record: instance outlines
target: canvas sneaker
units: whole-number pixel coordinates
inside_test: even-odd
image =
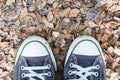
[[[64,80],[106,80],[105,69],[105,62],[103,57],[103,53],[101,48],[97,40],[92,37],[88,36],[81,36],[74,40],[70,47],[66,56],[66,58],[64,66]]]
[[[20,47],[16,58],[14,72],[14,80],[54,80],[56,79],[55,74],[56,70],[57,70],[56,66],[56,62],[52,52],[48,43],[47,42],[47,41],[40,37],[36,36],[32,36],[28,38],[22,43],[22,45]]]

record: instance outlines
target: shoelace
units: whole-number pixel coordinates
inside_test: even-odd
[[[74,71],[70,70],[68,71],[68,75],[70,75],[74,74],[80,77],[79,79],[68,79],[71,80],[88,80],[87,77],[93,75],[96,77],[99,75],[98,72],[92,72],[91,70],[97,69],[96,70],[100,69],[100,66],[99,65],[93,66],[91,66],[84,68],[78,65],[71,63],[70,62],[70,66],[69,64],[70,68],[76,68],[78,70]]]
[[[44,76],[46,76],[50,77],[51,76],[51,72],[44,73],[40,73],[40,74],[32,70],[44,70],[52,68],[51,67],[51,65],[49,64],[45,66],[41,66],[27,67],[21,66],[21,70],[25,71],[29,71],[29,73],[28,74],[24,73],[21,74],[22,78],[26,78],[27,77],[31,79],[29,80],[36,80],[32,77],[37,77],[42,80],[45,80]]]

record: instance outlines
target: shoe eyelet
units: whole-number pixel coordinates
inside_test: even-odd
[[[72,71],[70,69],[68,72],[68,75],[72,75]]]
[[[100,65],[96,65],[96,69],[100,69]]]
[[[95,72],[95,76],[98,77],[98,72]]]
[[[21,74],[22,78],[25,78],[25,73],[23,73]]]
[[[50,70],[51,66],[51,65],[49,64],[47,65]]]
[[[51,72],[48,72],[48,75],[46,76],[50,77],[51,76]]]
[[[73,63],[69,63],[71,64],[68,66],[73,67]]]
[[[21,66],[21,70],[24,70],[24,66]]]

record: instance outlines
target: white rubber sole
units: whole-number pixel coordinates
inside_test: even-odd
[[[104,61],[104,65],[105,63],[105,58],[104,60],[103,52],[98,41],[94,38],[90,36],[84,35],[86,36],[81,36],[75,39],[72,43],[67,53],[64,66],[65,66],[68,60],[68,59],[70,56],[74,48],[77,44],[78,43],[84,40],[88,40],[93,41],[96,45],[96,47],[97,45],[100,53],[100,54],[102,57]],[[87,50],[87,49],[86,48],[86,50]]]
[[[16,63],[21,55],[22,53],[21,52],[25,45],[30,42],[33,41],[38,41],[42,43],[43,44],[45,44],[43,45],[47,48],[45,49],[48,49],[49,53],[47,54],[50,55],[51,58],[55,67],[55,70],[57,70],[57,66],[56,63],[55,58],[51,49],[47,41],[41,37],[35,36],[31,36],[27,38],[22,44],[19,49],[16,57],[15,64],[16,66]]]

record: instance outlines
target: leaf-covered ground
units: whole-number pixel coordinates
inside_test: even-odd
[[[16,56],[19,47],[22,42],[28,37],[32,35],[36,35],[41,36],[47,40],[51,47],[55,56],[57,62],[58,68],[58,75],[57,73],[58,80],[62,80],[62,75],[64,62],[67,51],[68,50],[70,45],[75,38],[82,35],[90,35],[94,37],[99,41],[102,48],[104,52],[104,54],[106,65],[106,73],[107,79],[105,80],[120,80],[120,0],[0,0],[0,80],[13,80],[13,69]]]

